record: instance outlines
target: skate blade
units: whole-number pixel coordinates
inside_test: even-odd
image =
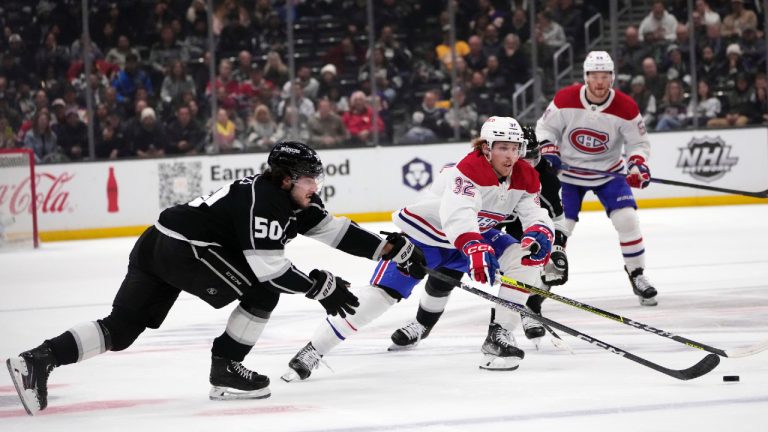
[[[404,351],[409,350],[414,348],[419,344],[417,343],[410,345],[398,345],[393,343],[388,347],[388,351]]]
[[[24,408],[28,415],[33,416],[38,412],[41,411],[39,401],[33,389],[24,389],[23,376],[28,375],[28,372],[26,363],[21,357],[7,359],[6,364],[11,377],[20,400]]]
[[[209,393],[210,400],[232,400],[255,399],[261,399],[270,397],[271,393],[268,387],[261,389],[250,391],[242,391],[226,387],[213,386]]]
[[[538,352],[540,350],[542,339],[543,341],[543,336],[539,336],[541,337],[536,337],[528,339],[530,342],[535,348]]]
[[[498,371],[510,371],[518,369],[519,365],[520,359],[515,357],[497,357],[499,356],[485,354],[482,361],[480,365],[480,369]]]
[[[288,371],[281,376],[281,379],[286,382],[300,381],[301,379],[300,375],[293,370],[294,369],[289,369]]]

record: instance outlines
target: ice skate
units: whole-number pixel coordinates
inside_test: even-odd
[[[47,407],[47,381],[50,373],[57,365],[51,348],[47,344],[43,344],[38,347],[22,353],[17,357],[7,359],[6,363],[17,392],[26,411],[30,415],[34,415]]]
[[[426,338],[432,330],[416,321],[412,321],[403,327],[397,330],[390,336],[393,343],[388,350],[391,351],[410,349],[416,346],[421,340]]]
[[[631,272],[629,272],[625,265],[624,268],[628,275],[634,292],[638,297],[639,301],[642,306],[656,306],[658,303],[656,299],[657,291],[643,273],[644,269],[642,268],[637,268]]]
[[[482,347],[483,359],[480,368],[490,370],[514,370],[519,367],[519,363],[524,357],[524,352],[517,347],[514,337],[509,331],[497,323],[491,322],[488,330],[488,334]]]
[[[526,338],[532,342],[538,351],[540,343],[542,339],[546,333],[545,329],[541,323],[537,320],[531,317],[521,314],[521,319],[522,325]]]
[[[255,399],[268,398],[271,394],[269,387],[270,380],[267,376],[261,375],[244,367],[241,362],[220,357],[213,356],[210,375],[210,382],[212,386],[208,396],[212,400]]]
[[[308,378],[313,370],[318,368],[322,357],[310,342],[299,351],[289,362],[289,370],[281,376],[281,379],[287,382],[298,380],[304,380]]]

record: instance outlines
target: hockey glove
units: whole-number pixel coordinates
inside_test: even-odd
[[[330,315],[339,315],[344,319],[347,313],[351,315],[355,314],[355,307],[359,306],[358,298],[348,290],[349,282],[326,271],[315,269],[309,275],[314,281],[313,285],[305,295],[307,298],[318,300]]]
[[[530,254],[522,258],[521,264],[528,266],[537,266],[546,264],[549,259],[552,243],[554,236],[551,230],[547,227],[541,224],[537,224],[531,226],[525,230],[521,239],[521,248],[530,252]]]
[[[420,248],[414,245],[407,237],[400,233],[392,233],[383,231],[380,233],[388,235],[386,239],[392,246],[389,253],[382,255],[383,259],[392,261],[396,263],[398,270],[411,277],[417,279],[423,279],[426,275],[424,268],[427,264],[423,253]]]
[[[540,151],[541,155],[552,167],[556,172],[561,170],[562,163],[559,150],[557,146],[551,142],[547,140],[540,143]]]
[[[544,267],[544,271],[541,277],[543,283],[549,286],[556,286],[565,284],[568,279],[568,260],[565,251],[565,245],[568,238],[561,232],[556,230],[555,242],[550,255],[550,261]]]
[[[496,274],[499,270],[499,265],[493,247],[477,240],[472,240],[463,245],[462,252],[469,258],[469,274],[472,279],[481,283],[488,283],[491,285],[495,284]]]
[[[643,189],[647,187],[650,183],[651,178],[650,171],[643,157],[638,155],[634,155],[629,158],[628,165],[628,173],[626,177],[626,180],[630,187]]]

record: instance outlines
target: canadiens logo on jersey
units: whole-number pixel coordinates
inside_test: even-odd
[[[569,135],[569,141],[574,148],[580,152],[588,154],[598,154],[607,152],[608,148],[607,144],[609,140],[609,135],[606,133],[586,128],[576,128],[571,131]]]
[[[694,138],[688,143],[687,147],[679,148],[680,154],[676,167],[682,168],[683,173],[689,174],[695,179],[706,182],[712,182],[724,176],[739,161],[738,157],[731,157],[730,153],[732,146],[727,145],[720,137],[712,138],[706,136],[702,138]]]

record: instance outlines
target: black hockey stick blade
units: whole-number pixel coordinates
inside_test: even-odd
[[[523,306],[507,300],[500,298],[429,268],[425,267],[426,274],[500,305],[514,310],[521,314],[525,315],[605,350],[619,356],[630,360],[671,377],[681,380],[688,380],[700,377],[712,371],[720,362],[720,358],[714,354],[709,354],[694,365],[686,369],[679,370],[667,368],[658,364],[607,343],[546,317],[530,312]]]
[[[725,350],[707,345],[672,333],[631,319],[570,298],[535,287],[502,275],[500,280],[505,283],[528,291],[533,294],[536,294],[605,318],[678,342],[690,347],[712,353],[722,357],[744,357],[756,354],[768,349],[768,339],[752,346],[737,349]]]
[[[651,177],[650,182],[662,184],[692,188],[739,195],[757,198],[768,198],[768,189],[763,191],[755,192],[746,191],[712,186],[666,179],[661,178]],[[574,171],[580,171],[586,173],[591,173],[617,177],[625,177],[627,174],[598,170],[589,168],[573,167],[562,163],[561,168],[565,170]]]

